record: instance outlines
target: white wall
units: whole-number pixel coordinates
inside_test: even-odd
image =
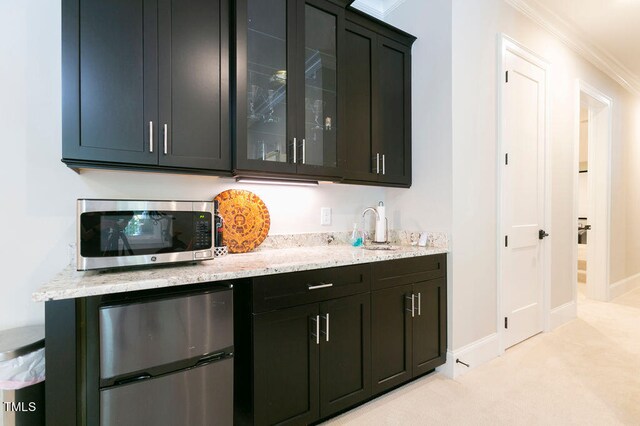
[[[4,225],[0,255],[3,276],[0,282],[0,330],[17,326],[43,322],[43,304],[31,302],[31,293],[69,264],[69,245],[75,241],[75,199],[81,198],[211,199],[220,191],[231,188],[246,188],[261,196],[271,212],[271,234],[335,231],[349,231],[363,209],[385,199],[385,190],[381,188],[344,185],[329,185],[312,188],[256,185],[240,186],[230,179],[164,174],[105,171],[88,171],[78,175],[61,163],[60,2],[47,0],[0,1],[0,133],[3,161],[0,171],[0,197],[3,201],[0,211],[0,221]],[[320,227],[320,209],[323,205],[333,209],[333,225]]]
[[[546,225],[551,231],[550,243],[552,252],[551,277],[551,307],[555,308],[572,300],[573,284],[571,252],[575,244],[572,235],[576,220],[573,216],[573,153],[576,99],[575,80],[580,78],[609,95],[614,101],[614,125],[612,155],[611,282],[628,276],[625,257],[627,227],[625,193],[628,180],[622,158],[634,143],[630,130],[633,124],[623,119],[626,111],[636,108],[638,100],[632,97],[616,83],[555,38],[501,0],[453,0],[453,255],[454,305],[453,346],[454,350],[496,332],[496,245],[496,149],[497,37],[499,33],[505,33],[534,51],[551,63],[549,84],[551,119],[550,126],[551,148],[552,204],[551,223]]]
[[[398,229],[439,231],[450,233],[452,212],[451,147],[452,124],[451,93],[452,76],[451,69],[451,2],[447,0],[406,0],[386,17],[386,21],[418,37],[412,48],[412,162],[413,184],[410,190],[402,189],[387,189],[386,196],[393,226]]]
[[[429,201],[419,197],[420,190],[406,194],[387,191],[389,206],[402,210],[402,224],[419,223],[425,215],[452,233],[449,275],[449,350],[455,351],[497,332],[496,205],[497,117],[496,113],[498,34],[505,33],[536,52],[551,64],[550,76],[552,209],[550,244],[552,252],[551,307],[555,308],[572,300],[574,282],[571,254],[574,247],[573,230],[577,219],[573,217],[573,155],[576,97],[575,80],[580,78],[610,96],[614,103],[614,123],[612,155],[611,283],[640,271],[640,233],[627,224],[627,217],[640,217],[640,203],[625,202],[640,197],[640,150],[637,143],[640,136],[640,101],[553,36],[501,0],[455,0],[451,2],[407,0],[386,16],[385,20],[418,36],[413,52],[414,176],[424,176],[414,188],[427,188],[431,182],[443,185],[446,189],[438,199],[442,204],[436,209],[441,215],[430,212]],[[451,62],[452,80],[446,75]],[[451,101],[447,99],[447,90],[451,90]],[[452,56],[446,51],[450,43]],[[453,118],[447,118],[450,107]]]

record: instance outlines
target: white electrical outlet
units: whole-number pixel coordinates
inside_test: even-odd
[[[330,225],[331,225],[331,208],[329,207],[322,207],[321,209],[321,213],[320,224],[325,226]]]

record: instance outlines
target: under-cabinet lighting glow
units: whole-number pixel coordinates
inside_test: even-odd
[[[253,178],[237,177],[236,180],[237,183],[250,184],[264,184],[279,185],[302,186],[311,186],[313,187],[318,186],[318,181],[295,180],[277,179],[269,179]]]

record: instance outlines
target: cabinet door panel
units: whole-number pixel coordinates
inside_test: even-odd
[[[344,9],[325,1],[307,0],[298,11],[298,28],[304,30],[299,33],[298,67],[301,72],[297,106],[297,129],[296,133],[301,140],[298,149],[298,174],[318,176],[339,176],[339,160],[343,159],[344,153],[340,151],[339,133],[342,128],[339,121],[342,117],[343,99],[343,82],[346,76],[341,68],[343,63],[339,58],[343,48],[344,24]]]
[[[379,37],[378,47],[379,51],[379,98],[375,101],[379,109],[377,116],[379,120],[378,134],[373,137],[382,157],[380,180],[387,183],[410,184],[411,180],[411,117],[410,80],[411,76],[410,53],[410,48],[383,37]]]
[[[369,397],[371,393],[370,334],[370,294],[364,294],[332,300],[320,304],[321,324],[320,391],[320,411],[321,417],[325,417],[355,404]]]
[[[236,138],[237,168],[241,170],[292,173],[297,170],[293,160],[293,139],[295,135],[295,122],[291,119],[295,106],[295,65],[293,60],[296,50],[296,15],[296,2],[292,0],[244,0],[236,2],[236,15],[238,31],[236,35],[237,75]]]
[[[160,0],[159,15],[160,36],[159,55],[160,99],[160,147],[159,164],[177,167],[230,170],[230,144],[228,132],[228,61],[222,57],[228,50],[227,0]],[[165,146],[165,124],[167,133]]]
[[[413,285],[405,285],[372,292],[372,326],[372,393],[376,394],[405,382],[412,377],[411,368],[411,351],[412,319],[410,309],[407,299],[412,294]]]
[[[446,283],[444,277],[436,280],[425,281],[414,284],[414,293],[419,299],[419,307],[414,318],[413,327],[413,377],[426,373],[445,362],[446,352]]]
[[[345,48],[345,71],[346,75],[345,94],[346,103],[345,116],[345,123],[348,123],[342,131],[341,135],[344,139],[347,153],[346,178],[350,180],[371,181],[377,181],[376,154],[373,150],[373,126],[375,122],[373,115],[374,82],[377,78],[377,68],[372,65],[375,63],[376,37],[375,33],[348,21],[346,25]]]
[[[318,391],[318,379],[319,347],[314,336],[316,330],[314,321],[318,313],[318,304],[313,304],[263,314],[253,315],[254,341],[254,402],[255,424],[262,425],[281,423],[302,424],[311,422],[317,419],[319,414]]]
[[[63,158],[97,161],[153,164],[157,162],[157,47],[157,24],[156,1],[148,0],[117,0],[106,2],[99,0],[87,0],[65,6],[65,18],[70,21],[76,18],[79,26],[75,34],[70,33],[71,26],[65,28],[63,41],[64,61],[64,107]]]

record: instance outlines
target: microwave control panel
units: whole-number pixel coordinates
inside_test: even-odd
[[[194,236],[193,249],[196,250],[210,249],[212,246],[212,219],[211,214],[207,212],[208,213],[196,213],[194,220]]]

